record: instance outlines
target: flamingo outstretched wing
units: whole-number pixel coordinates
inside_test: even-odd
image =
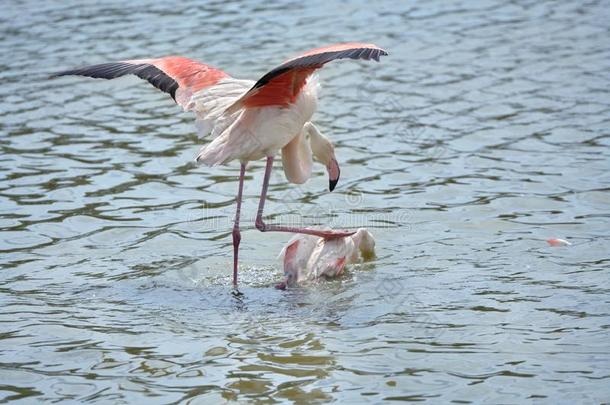
[[[256,82],[252,88],[226,110],[228,114],[232,113],[241,108],[269,106],[286,106],[293,103],[306,82],[307,78],[316,70],[331,61],[344,58],[372,60],[379,61],[380,57],[388,54],[385,50],[373,44],[359,43],[342,43],[314,49],[307,51],[296,57],[288,60],[266,74]]]
[[[53,77],[71,75],[85,76],[95,78],[112,79],[131,74],[135,75],[147,81],[160,90],[167,93],[180,105],[186,109],[192,94],[196,92],[216,84],[223,79],[230,77],[227,73],[211,66],[181,56],[171,56],[155,59],[149,59],[131,60],[98,64],[64,71],[54,74]]]

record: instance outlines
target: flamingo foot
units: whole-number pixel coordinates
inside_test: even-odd
[[[322,230],[323,234],[319,235],[325,239],[333,239],[346,237],[354,235],[356,233],[355,231],[339,230],[328,230],[327,231],[323,231]]]
[[[307,228],[288,227],[284,226],[270,225],[265,224],[260,218],[257,218],[255,225],[258,230],[262,232],[283,232],[305,234],[320,237],[326,239],[332,239],[345,237],[353,235],[357,232],[356,231],[340,230],[323,230]]]

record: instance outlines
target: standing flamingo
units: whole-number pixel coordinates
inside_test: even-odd
[[[133,74],[147,81],[157,88],[167,93],[186,111],[195,111],[200,135],[212,134],[213,140],[201,149],[196,160],[211,166],[227,163],[238,158],[240,162],[239,186],[236,201],[236,212],[232,234],[234,251],[233,284],[237,286],[238,255],[241,236],[239,225],[244,178],[247,162],[266,158],[266,165],[255,225],[261,232],[274,231],[298,233],[325,238],[350,237],[354,232],[291,227],[266,224],[263,220],[263,212],[274,158],[281,149],[284,172],[288,180],[294,183],[304,183],[311,175],[312,155],[326,165],[329,175],[329,184],[331,192],[338,181],[340,173],[332,145],[310,121],[317,106],[317,81],[313,73],[331,60],[350,58],[379,61],[380,56],[387,55],[386,51],[372,44],[358,43],[343,43],[310,50],[288,60],[270,71],[257,81],[235,79],[219,69],[184,57],[174,56],[152,59],[131,60],[93,65],[61,72],[53,76],[77,75],[95,78],[112,79],[126,75]]]

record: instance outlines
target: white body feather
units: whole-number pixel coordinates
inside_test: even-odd
[[[197,112],[200,133],[209,131],[214,139],[200,150],[197,161],[210,165],[224,164],[236,159],[245,162],[275,155],[294,138],[298,136],[317,108],[317,81],[313,75],[307,82],[294,103],[286,107],[263,107],[242,109],[232,114],[223,113],[227,107],[242,96],[252,85],[251,81],[224,79],[215,86],[193,94],[186,108]]]
[[[364,228],[360,228],[354,235],[340,238],[326,239],[314,236],[302,234],[296,234],[281,251],[279,257],[284,263],[284,272],[288,285],[301,282],[312,281],[322,277],[335,277],[343,272],[343,267],[347,264],[357,263],[374,255],[375,242],[370,232]]]

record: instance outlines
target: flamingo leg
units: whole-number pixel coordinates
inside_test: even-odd
[[[241,240],[241,235],[239,225],[242,199],[243,187],[246,165],[245,163],[241,163],[240,167],[239,186],[238,193],[236,199],[237,205],[233,229],[232,231],[233,243],[234,260],[233,267],[233,285],[237,286],[238,258],[239,249],[239,245]]]
[[[317,229],[292,227],[273,225],[266,225],[263,220],[263,212],[271,173],[274,159],[274,156],[267,156],[266,166],[262,188],[255,224],[257,229],[262,232],[274,231],[279,232],[285,232],[306,234],[320,237],[328,239],[350,236],[356,233],[355,232],[349,231],[315,230]]]

